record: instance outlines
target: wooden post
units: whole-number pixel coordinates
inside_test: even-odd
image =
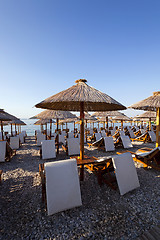
[[[74,134],[75,132],[75,120],[74,122]]]
[[[41,124],[41,134],[43,131],[43,124]]]
[[[3,129],[3,124],[1,119],[1,126],[2,138],[2,142],[4,140]]]
[[[17,135],[16,126],[16,122],[15,125],[15,135]]]
[[[46,141],[47,139],[47,122],[46,124]]]
[[[84,158],[84,102],[80,102],[80,160],[83,160]]]
[[[149,131],[151,131],[151,116],[149,119]]]
[[[57,154],[59,154],[59,134],[58,127],[59,119],[57,117],[56,121],[57,127]]]
[[[108,132],[108,116],[106,116],[106,128]]]
[[[12,126],[12,122],[11,125],[11,136],[13,136]]]
[[[85,133],[86,143],[87,141],[87,120],[86,118],[86,124]]]
[[[51,140],[52,130],[52,119],[50,119],[50,138]]]
[[[121,120],[121,129],[123,132],[123,120]]]
[[[156,147],[159,147],[160,145],[160,108],[157,108],[156,111]]]

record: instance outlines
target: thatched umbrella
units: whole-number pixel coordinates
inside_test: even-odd
[[[160,146],[160,91],[156,92],[153,92],[153,95],[141,101],[134,104],[129,107],[130,108],[141,110],[150,111],[156,111],[156,120],[157,124],[156,129],[156,147]]]
[[[156,119],[156,112],[151,111],[147,111],[143,113],[142,114],[137,116],[137,118],[140,118],[144,121],[145,120],[149,122],[149,132],[151,129],[151,121]]]
[[[26,125],[26,123],[25,123],[21,120],[17,118],[13,120],[10,122],[10,124],[15,125],[15,133],[16,131],[16,127],[18,124],[18,135],[20,131],[20,127],[23,125]]]
[[[67,130],[67,123],[74,123],[74,133],[75,131],[75,123],[78,119],[78,117],[74,117],[76,118],[68,118],[62,119],[58,122],[63,123],[65,123],[66,124],[66,128]]]
[[[99,91],[91,87],[86,84],[87,80],[83,79],[80,79],[76,81],[75,80],[76,84],[66,90],[63,91],[52,96],[37,104],[36,103],[36,107],[40,108],[44,108],[58,110],[80,111],[80,160],[84,159],[84,111],[101,111],[122,110],[127,108],[106,94]]]
[[[68,111],[50,110],[46,110],[38,114],[31,118],[34,119],[32,118],[42,119],[46,119],[50,120],[50,137],[51,135],[51,129],[52,123],[52,119],[56,119],[57,123],[57,132],[58,130],[58,125],[59,119],[70,118],[76,118],[76,115],[75,115]],[[57,152],[58,154],[59,152],[59,145],[57,143]],[[59,142],[58,135],[57,138],[57,142],[58,143]],[[47,128],[46,130],[46,135],[47,133]],[[47,135],[46,136],[47,138]]]
[[[2,137],[2,141],[4,139],[3,136],[3,122],[1,121],[10,121],[18,119],[19,118],[17,118],[14,116],[6,112],[2,109],[0,109],[0,117],[1,125]],[[11,124],[11,135],[12,133],[12,122]]]
[[[49,121],[51,120],[45,119],[41,119],[37,121],[33,124],[36,125],[40,125],[41,127],[41,133],[43,130],[43,125],[46,125],[46,132],[47,130],[47,124],[50,123],[55,123],[55,121],[53,120]]]
[[[120,116],[123,114],[121,112],[117,111],[107,111],[103,112],[97,112],[92,114],[92,116],[98,117],[101,118],[105,118],[106,126],[107,130],[108,128],[108,118],[111,117]]]
[[[126,121],[132,121],[129,117],[123,114],[122,113],[120,117],[120,115],[118,116],[113,117],[112,119],[117,121],[121,121],[121,130],[123,130],[123,122]]]

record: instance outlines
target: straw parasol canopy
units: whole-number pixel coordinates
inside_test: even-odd
[[[45,119],[40,119],[33,124],[35,125],[44,125],[51,122],[49,121],[51,120]],[[52,123],[55,123],[54,119],[53,121],[52,119]]]
[[[153,95],[145,99],[134,104],[129,107],[130,108],[141,110],[152,111],[156,111],[156,120],[157,124],[156,131],[156,147],[160,146],[160,91],[156,91],[158,92],[153,92]]]
[[[48,120],[53,119],[58,119],[73,118],[77,118],[77,116],[68,111],[60,111],[50,110],[46,110],[38,114],[31,118],[32,119],[50,119]]]
[[[69,88],[46,99],[39,103],[35,105],[38,108],[42,108],[58,110],[79,111],[80,111],[81,128],[80,133],[81,134],[80,139],[80,159],[82,160],[84,157],[84,111],[101,111],[122,110],[127,108],[106,94],[99,91],[94,88],[86,84],[87,80],[83,79],[80,79],[75,81],[76,84]]]

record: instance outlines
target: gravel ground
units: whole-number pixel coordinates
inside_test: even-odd
[[[12,158],[10,162],[1,163],[0,167],[3,171],[3,180],[0,186],[1,195],[0,196],[0,239],[64,239],[115,239],[135,239],[149,229],[154,225],[160,224],[160,174],[158,171],[152,169],[144,170],[141,164],[136,164],[137,171],[141,187],[120,197],[118,188],[116,191],[105,185],[100,186],[98,185],[96,176],[86,169],[84,181],[80,183],[81,187],[82,200],[83,206],[71,209],[48,217],[44,205],[41,200],[41,183],[38,168],[39,163],[43,163],[39,156],[39,149],[36,145],[33,137],[27,137],[26,143],[17,151],[17,155]],[[110,154],[91,148],[85,147],[86,154],[99,157]],[[145,146],[154,147],[154,144],[146,144],[138,145],[137,142],[132,150],[136,151],[140,147]],[[68,159],[62,150],[58,159]]]

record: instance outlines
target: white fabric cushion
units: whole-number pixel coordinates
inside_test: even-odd
[[[101,137],[101,133],[95,133],[95,135],[96,141],[100,139]]]
[[[125,148],[129,148],[133,147],[133,146],[129,137],[130,136],[121,136],[122,141],[124,149]]]
[[[19,136],[14,136],[16,137],[10,137],[10,147],[13,149],[18,149],[19,147]]]
[[[68,132],[68,138],[74,138],[74,133],[72,132]]]
[[[105,150],[108,151],[114,151],[115,149],[113,138],[114,137],[106,137],[104,138]]]
[[[37,135],[37,146],[41,146],[41,142],[46,139],[46,135],[40,133],[38,134]]]
[[[74,155],[80,154],[80,146],[79,139],[77,138],[69,138],[68,140],[67,138],[68,153],[69,156]]]
[[[70,160],[65,160],[48,163],[45,163],[46,183],[46,187],[47,205],[48,215],[49,215],[75,207],[80,206],[82,205],[80,187],[78,174],[77,165],[76,159],[68,159]]]
[[[156,142],[156,134],[152,131],[148,131],[150,137],[152,142]]]
[[[0,141],[0,162],[5,162],[6,150],[6,141]]]
[[[116,178],[118,183],[119,191],[120,189],[120,194],[123,195],[128,192],[140,186],[136,170],[133,159],[131,153],[128,152],[123,154],[118,155],[112,159],[115,170]]]
[[[24,143],[24,134],[22,133],[19,134],[20,142],[23,143]]]
[[[59,134],[59,143],[61,143],[65,144],[65,135],[64,134],[60,135],[62,134]]]
[[[47,159],[56,158],[55,144],[55,140],[43,140],[42,143],[42,159]]]

